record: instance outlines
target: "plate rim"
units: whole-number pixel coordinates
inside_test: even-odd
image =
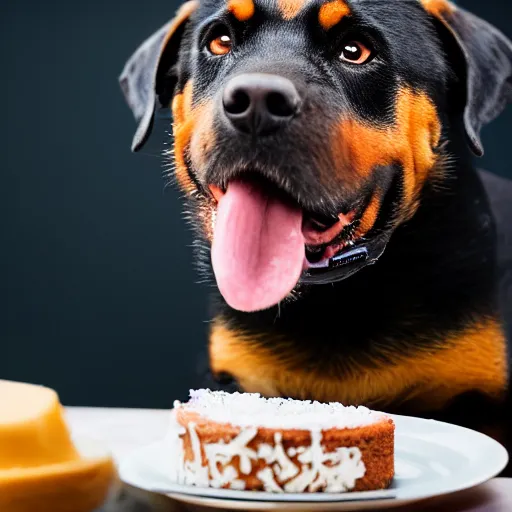
[[[122,481],[132,486],[140,488],[146,491],[168,496],[173,495],[182,495],[203,498],[258,503],[298,503],[302,504],[375,502],[375,506],[382,501],[388,502],[393,501],[398,505],[403,502],[417,501],[440,496],[469,489],[488,481],[500,473],[506,466],[509,461],[509,454],[503,445],[488,435],[469,428],[442,421],[411,416],[388,414],[395,422],[396,427],[403,422],[414,422],[435,424],[449,431],[464,431],[467,436],[480,439],[486,444],[485,449],[486,454],[491,452],[496,463],[485,471],[466,480],[456,480],[452,486],[441,487],[435,492],[430,488],[432,484],[425,486],[423,492],[416,487],[411,489],[388,489],[376,491],[368,491],[337,493],[274,493],[263,491],[220,489],[209,487],[197,487],[192,485],[169,483],[169,488],[165,489],[142,487],[129,478],[125,480],[124,473],[124,468],[135,458],[157,446],[162,446],[166,439],[140,447],[126,455],[119,463],[119,475]],[[435,443],[434,439],[425,442]],[[414,439],[414,434],[407,436]],[[441,448],[446,445],[438,444]]]

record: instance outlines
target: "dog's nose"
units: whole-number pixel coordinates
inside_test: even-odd
[[[223,93],[223,105],[226,116],[237,130],[247,133],[258,135],[263,135],[274,132],[291,120],[298,112],[301,100],[296,88],[289,79],[277,75],[258,73],[248,73],[237,76],[228,82]]]

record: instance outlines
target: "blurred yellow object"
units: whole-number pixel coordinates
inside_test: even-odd
[[[115,468],[111,457],[92,445],[75,446],[64,420],[62,407],[57,394],[51,389],[29,384],[0,380],[0,512],[90,512],[104,503],[115,477]]]

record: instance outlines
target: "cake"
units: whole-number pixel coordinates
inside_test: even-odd
[[[364,407],[346,407],[338,403],[324,403],[276,398],[266,399],[257,394],[214,392],[207,390],[190,391],[190,400],[185,403],[175,402],[172,414],[170,438],[174,452],[173,479],[182,484],[228,489],[294,493],[362,491],[384,489],[389,486],[394,475],[394,423],[390,417]]]

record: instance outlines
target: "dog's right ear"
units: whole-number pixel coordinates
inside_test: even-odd
[[[181,6],[174,19],[165,25],[142,44],[128,60],[119,78],[120,84],[126,100],[139,124],[132,142],[132,151],[136,152],[142,147],[150,135],[153,124],[156,108],[169,108],[175,83],[166,79],[166,73],[177,61],[181,41],[185,28],[186,23],[198,6],[198,0],[190,0]]]
[[[459,49],[455,58],[457,62],[462,62],[465,69],[466,88],[465,89],[466,103],[463,114],[463,121],[470,147],[477,156],[483,156],[483,150],[480,134],[481,129],[497,117],[512,100],[512,42],[498,30],[485,21],[446,0],[421,0],[422,6],[444,26],[446,32]]]

